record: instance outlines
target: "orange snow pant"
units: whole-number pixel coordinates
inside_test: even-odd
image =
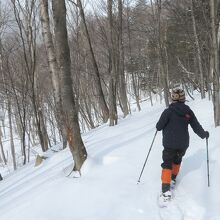
[[[185,155],[186,149],[182,150],[171,149],[169,148],[164,148],[162,157],[163,161],[163,162],[161,165],[163,169],[162,170],[161,179],[163,184],[170,184],[172,176],[177,176],[179,172],[181,163],[182,161],[182,157]]]
[[[169,169],[162,169],[162,172],[161,177],[162,183],[166,184],[170,184],[172,176],[172,175],[176,177],[178,175],[180,167],[180,164],[173,164],[172,169],[173,170]]]

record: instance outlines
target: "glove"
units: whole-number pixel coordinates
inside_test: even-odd
[[[208,139],[209,137],[209,132],[207,131],[205,131],[205,138]]]

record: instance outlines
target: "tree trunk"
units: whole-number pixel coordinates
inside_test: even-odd
[[[98,66],[96,61],[94,52],[93,50],[91,41],[85,18],[85,16],[81,1],[82,0],[77,0],[78,6],[80,10],[80,14],[84,25],[85,29],[86,36],[88,41],[91,55],[92,59],[92,63],[95,73],[95,85],[97,92],[99,105],[102,112],[103,121],[106,123],[109,117],[109,110],[107,106],[102,88],[101,84],[101,80],[99,71]]]
[[[117,105],[116,96],[117,86],[116,88],[117,82],[117,58],[116,41],[116,37],[113,25],[113,19],[112,8],[113,4],[112,0],[108,0],[108,11],[109,31],[109,48],[109,71],[110,75],[109,88],[109,110],[110,126],[113,126],[117,124],[118,117],[117,112]]]
[[[4,152],[4,149],[2,141],[2,132],[0,127],[0,145],[2,158],[4,162],[5,166],[7,164],[7,160]]]
[[[168,80],[167,82],[168,77],[165,72],[165,65],[163,53],[163,47],[161,37],[161,0],[157,0],[157,33],[158,45],[158,49],[159,67],[158,67],[160,71],[160,75],[162,79],[162,83],[164,90],[164,97],[166,106],[170,105],[169,104],[169,95]]]
[[[135,98],[137,106],[139,111],[141,111],[140,101],[139,92],[139,88],[137,86],[135,79],[135,75],[132,70],[131,74],[132,78],[132,85]],[[128,41],[129,51],[130,65],[134,65],[132,64],[133,60],[132,62],[132,56],[131,39],[131,34],[129,20],[130,15],[129,14],[129,6],[127,1],[127,25],[128,31],[127,29],[128,35]]]
[[[191,12],[193,28],[194,37],[195,41],[196,51],[197,59],[199,68],[200,80],[200,85],[201,97],[202,99],[205,98],[204,83],[204,77],[202,63],[202,57],[199,41],[197,31],[195,18],[194,11],[194,0],[191,0]]]
[[[9,97],[8,98],[8,116],[9,122],[10,136],[10,140],[11,150],[13,165],[14,170],[16,170],[17,169],[16,162],[15,149],[13,137],[12,121],[11,110],[11,101]]]
[[[48,0],[41,0],[40,8],[41,10],[41,15],[42,33],[47,52],[49,67],[51,74],[53,89],[53,91],[55,99],[57,116],[58,126],[60,126],[60,129],[63,141],[63,148],[67,147],[66,146],[66,142],[67,136],[64,125],[64,116],[62,110],[62,104],[60,95],[61,93],[60,85],[59,72],[59,68],[57,62],[56,55],[52,38],[52,34],[51,33],[49,16],[48,9]]]
[[[63,106],[65,118],[65,126],[67,134],[67,138],[72,155],[75,163],[74,168],[75,171],[80,171],[81,167],[83,163],[87,157],[87,153],[81,137],[79,124],[78,119],[78,113],[76,110],[76,106],[74,98],[72,83],[71,72],[71,66],[70,53],[69,49],[67,32],[66,23],[66,9],[65,0],[52,0],[52,4],[54,24],[55,29],[54,31],[55,35],[55,39],[58,58],[58,62],[60,69],[60,74],[62,93],[61,91],[62,96],[61,97],[63,102]]]
[[[119,95],[122,107],[122,110],[124,114],[124,118],[125,117],[129,114],[128,106],[128,102],[126,88],[125,76],[124,69],[124,55],[123,36],[123,27],[122,23],[123,19],[123,5],[122,0],[118,0],[118,23],[119,23],[118,27],[119,49],[118,47],[119,51]]]
[[[210,55],[214,57],[212,61],[213,65],[213,69],[212,73],[213,77],[213,100],[214,112],[214,116],[215,126],[219,126],[220,124],[220,96],[219,91],[220,93],[219,76],[220,76],[219,69],[219,44],[217,36],[219,26],[216,31],[216,22],[217,12],[216,10],[217,8],[215,4],[215,0],[210,0],[210,9],[211,21],[212,41],[212,46],[211,51],[213,51]]]

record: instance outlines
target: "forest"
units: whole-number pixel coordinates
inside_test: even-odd
[[[87,150],[81,137],[82,133],[106,123],[110,126],[116,126],[120,117],[125,117],[131,114],[130,104],[136,104],[137,111],[141,111],[141,102],[145,99],[150,100],[153,106],[152,96],[158,95],[158,100],[168,107],[170,100],[170,90],[177,87],[183,88],[192,100],[194,91],[199,92],[202,100],[207,96],[212,101],[214,116],[213,120],[216,127],[220,125],[220,90],[219,49],[220,33],[219,27],[220,17],[220,0],[214,0],[83,0],[7,0],[0,3],[0,118],[1,122],[0,139],[0,162],[6,165],[11,162],[15,171],[20,166],[27,164],[38,145],[44,153],[56,143],[62,142],[62,149],[69,147],[74,161],[74,170],[79,172],[87,156]],[[4,145],[7,141],[10,145],[10,155],[6,151]],[[15,140],[19,141],[20,146],[16,147]]]

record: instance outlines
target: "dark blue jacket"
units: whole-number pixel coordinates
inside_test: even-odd
[[[190,124],[193,130],[199,137],[204,138],[206,137],[204,129],[203,129],[190,107],[181,102],[177,102],[169,105],[170,106],[166,109],[165,109],[156,125],[157,130],[159,131],[163,130],[163,145],[165,148],[180,149],[186,149],[189,145],[189,138],[188,125]]]

